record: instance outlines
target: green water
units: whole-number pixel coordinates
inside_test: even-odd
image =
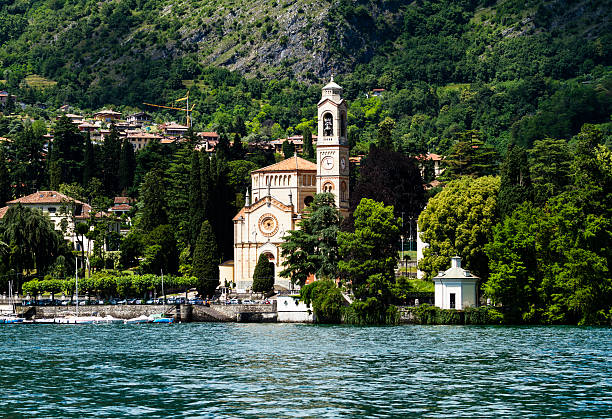
[[[366,328],[279,324],[180,324],[176,325],[0,325],[0,417],[362,417],[366,416],[385,417],[612,417],[612,328],[540,327],[483,327],[415,326]]]

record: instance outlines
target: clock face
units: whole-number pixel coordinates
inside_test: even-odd
[[[275,216],[271,214],[265,214],[260,217],[259,222],[259,229],[263,235],[269,237],[275,235],[278,230],[278,222]]]
[[[340,161],[340,165],[343,171],[346,167],[346,161],[344,157],[342,157]]]
[[[322,167],[327,170],[329,170],[333,169],[334,165],[333,158],[328,156],[329,157],[325,157],[322,161]]]

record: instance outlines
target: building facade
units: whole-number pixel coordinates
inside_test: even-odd
[[[275,288],[293,289],[290,279],[280,277],[279,273],[283,270],[283,260],[280,246],[284,241],[284,237],[288,231],[298,229],[304,209],[312,202],[315,193],[330,192],[336,196],[336,205],[344,217],[348,215],[349,207],[349,151],[346,133],[347,104],[342,98],[342,88],[333,82],[333,78],[322,90],[322,97],[318,105],[317,164],[296,156],[251,172],[251,190],[246,192],[245,205],[233,219],[234,225],[234,243],[233,282],[238,290],[247,290],[251,288],[254,269],[261,254],[266,255],[275,268]],[[228,277],[224,267],[224,278]]]

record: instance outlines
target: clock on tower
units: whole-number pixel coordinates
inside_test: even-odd
[[[334,192],[336,204],[343,216],[348,216],[349,200],[348,190],[349,180],[348,162],[349,150],[346,133],[347,119],[347,104],[341,97],[343,89],[335,83],[332,76],[331,81],[322,88],[322,97],[318,104],[318,127],[317,150],[317,192]]]

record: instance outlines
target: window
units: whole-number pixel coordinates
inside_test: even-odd
[[[333,118],[330,112],[323,115],[323,135],[326,136],[332,136],[333,134]]]
[[[305,197],[304,201],[304,205],[306,206],[310,205],[313,201],[313,197],[312,196],[308,196],[306,197]]]
[[[456,304],[456,295],[455,293],[451,293],[450,296],[450,303],[449,307],[452,309],[454,309]]]
[[[323,192],[332,192],[334,188],[333,189],[333,184],[329,182],[328,182],[323,185]]]
[[[47,210],[48,212],[53,214],[54,213],[56,212],[56,208],[54,207],[48,207]]]
[[[346,201],[346,195],[347,189],[346,182],[343,181],[341,184],[340,191],[340,198],[342,201]]]

